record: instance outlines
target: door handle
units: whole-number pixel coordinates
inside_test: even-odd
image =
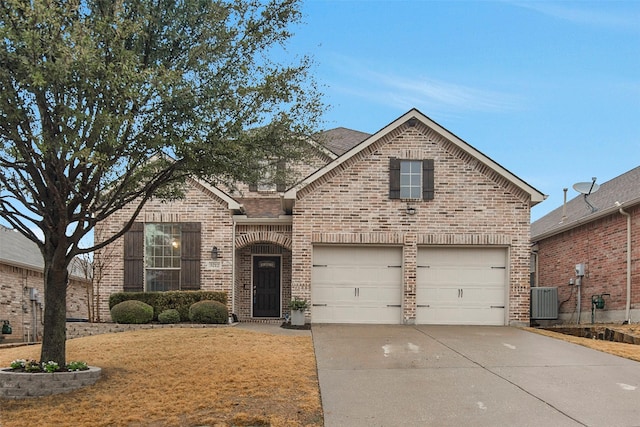
[[[424,305],[418,304],[417,307],[422,308],[427,308],[431,306],[429,305]]]
[[[312,304],[312,306],[317,307],[325,307],[328,305],[326,304]]]

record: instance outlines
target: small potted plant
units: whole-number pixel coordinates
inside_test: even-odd
[[[305,311],[308,307],[307,301],[303,299],[300,299],[296,297],[290,301],[289,306],[291,310],[291,326],[304,326],[305,322]]]

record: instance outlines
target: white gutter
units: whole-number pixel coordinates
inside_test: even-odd
[[[616,202],[616,206],[619,207],[619,213],[627,217],[627,257],[626,261],[627,265],[627,269],[626,273],[627,277],[626,283],[627,287],[626,308],[625,316],[628,323],[632,322],[631,321],[630,316],[631,294],[631,214],[623,210],[620,203]]]

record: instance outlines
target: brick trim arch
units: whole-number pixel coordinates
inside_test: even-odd
[[[290,250],[292,249],[292,239],[286,236],[272,231],[258,231],[256,232],[252,232],[235,237],[235,245],[236,249],[240,249],[255,243],[264,242],[268,242],[276,244]]]

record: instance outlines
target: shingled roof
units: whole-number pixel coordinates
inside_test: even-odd
[[[540,240],[611,214],[616,212],[620,209],[615,203],[619,202],[623,208],[640,203],[640,166],[600,185],[598,191],[588,196],[588,202],[596,209],[595,213],[584,200],[584,196],[580,194],[567,202],[566,207],[561,206],[531,224],[531,236],[532,241]]]
[[[366,139],[370,136],[370,134],[342,127],[337,128],[321,132],[318,136],[319,142],[327,149],[339,156],[341,155]]]
[[[7,264],[42,272],[44,268],[44,262],[40,251],[37,245],[15,230],[0,225],[0,263]],[[76,257],[69,268],[70,274],[77,278],[88,280],[86,279],[84,270],[81,265],[82,261]]]

